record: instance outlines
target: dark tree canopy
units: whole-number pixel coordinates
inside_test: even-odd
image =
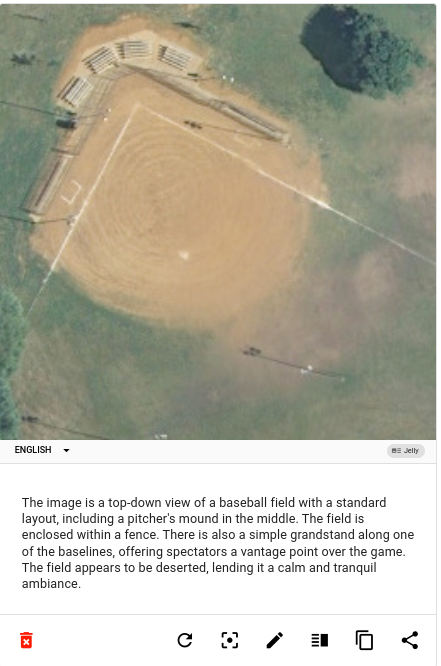
[[[351,6],[326,5],[319,8],[306,23],[302,36],[302,43],[316,59],[320,61],[324,69],[337,85],[376,97],[382,97],[388,92],[399,94],[412,83],[412,68],[423,64],[423,57],[408,39],[398,37],[389,31],[383,21],[370,14],[363,14]]]
[[[34,63],[36,58],[35,54],[28,54],[23,52],[21,53],[13,53],[11,59],[14,65],[22,65],[29,66]]]
[[[6,379],[0,377],[0,440],[6,440],[17,439],[18,435],[19,417],[11,390],[9,384]]]
[[[18,435],[19,416],[15,404],[8,380],[9,375],[17,368],[21,352],[23,348],[26,331],[26,323],[20,303],[11,293],[0,286],[0,439],[16,439]]]
[[[22,308],[18,300],[8,291],[0,286],[0,376],[9,376],[17,367],[22,349],[23,349],[26,330],[26,323],[23,314]]]

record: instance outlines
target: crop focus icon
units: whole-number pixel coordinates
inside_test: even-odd
[[[222,632],[221,636],[222,638],[222,648],[225,649],[230,648],[237,649],[238,647],[238,632]]]

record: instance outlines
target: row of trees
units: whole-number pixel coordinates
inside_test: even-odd
[[[370,14],[362,13],[352,6],[325,5],[319,8],[305,25],[302,36],[302,42],[314,57],[320,61],[324,69],[337,85],[378,98],[384,97],[387,92],[399,94],[412,83],[412,72],[415,67],[424,64],[424,58],[411,41],[394,35],[387,27],[384,21]]]
[[[23,348],[27,328],[22,308],[16,297],[0,285],[0,439],[17,439],[20,419],[15,403],[10,384],[10,377],[17,368]]]

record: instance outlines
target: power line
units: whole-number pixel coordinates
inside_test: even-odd
[[[45,18],[40,17],[28,14],[15,13],[12,15],[19,18],[31,20],[39,22],[46,22],[47,19]]]
[[[58,431],[65,432],[72,434],[80,435],[86,438],[91,439],[104,440],[108,440],[109,438],[89,433],[79,430],[72,429],[48,423],[35,416],[27,416],[29,415],[21,417],[22,422]]]
[[[36,107],[17,103],[4,100],[0,100],[0,104],[6,106],[19,109],[50,116],[55,117],[60,120],[73,123],[77,123],[81,120],[92,118],[100,116],[105,116],[108,111],[108,109],[87,115],[78,115],[74,113],[55,111],[50,111]]]
[[[0,213],[0,219],[3,220],[7,221],[20,222],[24,224],[30,225],[34,224],[33,222],[24,218],[22,218],[15,216],[9,215],[5,215]]]
[[[299,370],[302,375],[316,375],[336,379],[342,382],[346,381],[346,377],[345,374],[328,371],[315,369],[312,365],[306,365],[308,366],[301,365],[264,355],[261,350],[254,347],[248,347],[242,351],[243,354],[252,357],[289,367]]]
[[[19,222],[31,226],[38,225],[55,223],[64,222],[69,224],[69,225],[73,223],[75,215],[71,215],[67,217],[39,221],[29,220],[15,216],[9,215],[5,215],[0,212],[0,220]]]
[[[49,111],[35,107],[30,106],[17,103],[4,100],[0,100],[0,104],[11,107],[34,112],[46,115],[55,116],[61,115],[58,113],[53,111]]]

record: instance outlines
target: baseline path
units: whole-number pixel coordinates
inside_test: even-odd
[[[436,267],[436,262],[420,253],[366,224],[352,217],[307,193],[265,171],[252,161],[208,138],[194,132],[168,117],[145,106],[141,107],[149,113],[178,128],[182,131],[190,134],[194,137],[215,147],[234,158],[239,160],[246,164],[251,169],[263,177],[268,179],[282,187],[291,191],[315,205],[330,212],[376,236],[423,261]]]
[[[140,105],[136,103],[116,139],[108,156],[95,181],[83,203],[81,208],[77,214],[74,215],[75,219],[70,228],[57,254],[50,267],[49,271],[43,280],[40,288],[27,312],[26,317],[29,317],[37,302],[44,290],[71,238],[76,229],[79,222],[90,201],[111,161],[120,143],[132,120],[134,114]]]

